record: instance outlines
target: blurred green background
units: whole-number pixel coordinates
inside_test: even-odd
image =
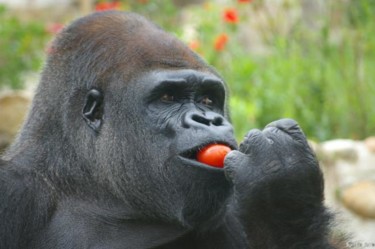
[[[175,34],[199,54],[220,73],[229,85],[231,117],[239,140],[250,128],[261,127],[274,120],[284,117],[290,117],[298,121],[310,139],[321,141],[336,138],[362,139],[375,134],[375,0],[249,0],[185,1],[171,0],[155,1],[149,0],[115,1],[71,0],[56,14],[58,7],[34,8],[27,6],[10,7],[5,5],[0,5],[0,89],[15,88],[24,88],[31,72],[40,72],[48,49],[48,43],[63,25],[67,24],[74,19],[90,12],[108,9],[118,9],[137,12],[148,17],[165,29]]]

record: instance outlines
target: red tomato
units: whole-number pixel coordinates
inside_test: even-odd
[[[219,144],[212,144],[207,146],[201,150],[197,153],[197,161],[201,162],[202,163],[207,164],[211,166],[219,168],[223,168],[224,164],[224,160],[225,156],[232,150],[228,146]]]

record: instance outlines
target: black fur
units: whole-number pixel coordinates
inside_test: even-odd
[[[226,156],[224,169],[214,168],[192,159],[197,150],[210,143],[222,143],[237,149],[226,109],[226,86],[218,74],[182,43],[147,20],[135,14],[111,11],[94,14],[76,21],[61,32],[54,42],[28,117],[17,139],[0,162],[0,248],[9,249],[38,248],[75,248],[165,248],[224,248],[331,248],[327,241],[329,217],[323,205],[323,179],[316,160],[297,124],[290,120],[277,121],[262,131],[252,130],[238,149]]]

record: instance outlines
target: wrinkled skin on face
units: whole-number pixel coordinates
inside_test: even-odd
[[[98,13],[79,19],[63,30],[53,42],[32,107],[18,138],[0,161],[0,248],[216,248],[330,248],[327,237],[329,217],[323,205],[323,181],[319,166],[298,124],[290,118],[276,121],[262,130],[251,130],[238,148],[227,112],[227,87],[219,74],[180,41],[139,15],[114,11]],[[214,167],[196,160],[197,153],[206,145],[221,144],[233,149],[226,157],[222,168]]]

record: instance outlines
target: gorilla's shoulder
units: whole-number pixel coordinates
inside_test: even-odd
[[[48,195],[49,189],[48,184],[44,181],[42,176],[38,173],[35,170],[31,165],[18,165],[11,162],[0,159],[0,209],[5,207],[5,205],[12,206],[8,203],[16,204],[18,202],[23,203],[27,200],[31,204],[37,195]]]
[[[0,244],[0,248],[24,248],[18,246],[24,243],[36,233],[41,228],[48,218],[54,208],[54,199],[50,191],[47,186],[35,173],[31,167],[20,166],[0,159]]]
[[[30,198],[30,195],[24,196],[28,190],[32,190],[32,186],[34,181],[30,170],[24,170],[23,168],[11,163],[12,162],[5,161],[0,159],[0,196],[1,200],[0,207],[6,204],[6,198],[9,201],[13,200],[14,201],[19,198],[23,196],[26,198]]]

